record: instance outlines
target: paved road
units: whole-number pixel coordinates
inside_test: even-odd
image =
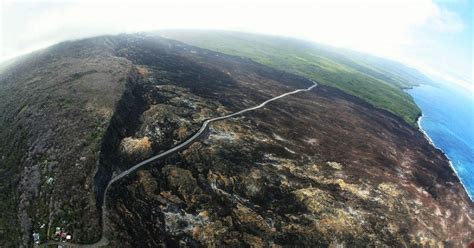
[[[163,152],[141,162],[122,172],[111,179],[107,185],[103,195],[102,216],[103,223],[102,224],[103,227],[101,240],[96,243],[88,245],[84,245],[74,244],[69,243],[68,246],[75,247],[97,247],[107,245],[108,241],[105,236],[106,229],[108,225],[107,220],[106,201],[106,197],[108,190],[112,184],[125,177],[133,173],[142,167],[155,161],[186,148],[197,140],[204,132],[208,128],[209,124],[213,122],[230,118],[264,107],[267,104],[271,102],[287,96],[301,92],[309,91],[316,87],[317,83],[313,81],[313,85],[307,88],[294,90],[295,91],[288,92],[267,100],[256,106],[252,107],[227,115],[210,119],[204,121],[200,129],[192,136],[186,140],[170,149]]]

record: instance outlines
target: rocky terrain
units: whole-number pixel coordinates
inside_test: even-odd
[[[462,247],[469,243],[474,227],[474,207],[442,153],[431,146],[420,131],[388,111],[378,109],[360,99],[329,86],[318,86],[310,92],[300,93],[275,101],[263,108],[238,117],[213,123],[206,135],[183,151],[156,162],[113,185],[108,191],[106,235],[112,247],[199,246],[243,246],[260,247],[283,246],[336,246],[354,247],[377,246],[408,247]],[[71,233],[74,243],[91,243],[100,239],[102,234],[101,206],[104,187],[113,176],[152,155],[168,149],[192,135],[206,119],[223,115],[256,105],[274,96],[311,85],[310,80],[264,66],[247,59],[209,51],[174,41],[143,34],[100,37],[63,43],[20,59],[0,72],[0,195],[2,200],[0,219],[0,247],[31,246],[31,233],[40,233],[43,241],[52,236],[54,228],[61,227]]]

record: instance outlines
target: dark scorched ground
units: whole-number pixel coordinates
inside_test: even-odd
[[[431,146],[420,131],[405,123],[402,119],[333,88],[320,86],[309,92],[289,96],[244,116],[214,123],[205,137],[179,153],[157,162],[116,184],[109,191],[107,205],[110,222],[107,234],[113,247],[199,246],[322,246],[342,244],[348,247],[361,246],[463,246],[468,243],[474,228],[473,206],[443,154]],[[31,245],[31,233],[39,232],[44,239],[57,226],[65,227],[77,243],[95,242],[101,235],[101,206],[104,187],[113,175],[152,155],[169,148],[193,134],[204,120],[250,107],[279,94],[311,85],[309,80],[261,65],[247,59],[219,54],[174,41],[146,35],[118,35],[62,43],[24,58],[2,70],[0,77],[0,194],[2,198],[0,220],[0,246]]]

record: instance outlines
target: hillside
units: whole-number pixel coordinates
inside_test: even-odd
[[[255,106],[275,96],[314,85],[312,81],[302,76],[279,70],[248,59],[207,50],[151,34],[136,34],[98,37],[61,43],[18,59],[3,69],[0,75],[0,247],[32,246],[32,234],[39,233],[41,242],[52,241],[57,226],[71,235],[73,244],[93,244],[105,236],[111,247],[217,247],[328,246],[363,247],[369,246],[420,247],[461,247],[470,241],[474,223],[474,207],[442,152],[434,148],[418,129],[391,112],[378,108],[337,88],[321,84],[309,91],[287,96],[255,110],[236,117],[212,123],[201,137],[185,148],[147,165],[109,187],[104,207],[103,194],[109,181],[141,161],[171,148],[195,134],[204,121]]]
[[[0,247],[19,247],[19,243],[30,244],[33,230],[39,231],[42,224],[41,235],[51,234],[56,226],[64,225],[63,221],[75,226],[75,235],[78,240],[91,240],[100,235],[98,215],[93,194],[93,176],[97,168],[97,163],[103,136],[111,120],[118,102],[126,90],[127,78],[133,65],[126,60],[113,55],[107,39],[92,39],[79,42],[65,42],[21,58],[4,68],[0,76],[0,171]]]
[[[415,70],[398,63],[368,55],[346,50],[329,47],[291,38],[244,33],[219,31],[177,31],[169,30],[157,32],[162,36],[182,41],[200,47],[228,54],[250,58],[260,63],[282,70],[301,75],[326,85],[336,87],[348,93],[361,98],[377,107],[387,110],[402,117],[409,123],[414,125],[421,112],[414,102],[410,95],[402,90],[423,83],[431,83],[430,79]]]

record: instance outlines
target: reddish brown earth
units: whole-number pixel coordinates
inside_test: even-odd
[[[288,246],[313,246],[326,247],[341,244],[347,247],[384,246],[397,247],[464,247],[470,242],[474,228],[474,207],[444,155],[430,145],[421,132],[398,117],[333,88],[318,86],[310,92],[289,96],[243,116],[212,124],[208,135],[181,152],[149,166],[114,185],[109,191],[107,203],[110,222],[108,236],[112,247],[201,246],[250,246],[255,247]],[[40,231],[44,238],[48,232],[40,227],[42,223],[63,227],[73,234],[74,242],[92,242],[100,238],[100,211],[103,188],[112,176],[148,156],[169,148],[190,136],[204,120],[256,105],[272,96],[311,85],[309,80],[269,68],[246,59],[215,53],[173,41],[140,35],[122,35],[65,43],[37,55],[32,62],[14,66],[0,77],[1,97],[1,138],[2,166],[0,171],[2,200],[0,222],[0,247],[19,243],[21,238],[10,233],[23,233],[23,244],[31,244],[31,233]],[[49,177],[55,178],[53,183],[46,183]]]
[[[474,225],[473,218],[473,206],[443,154],[432,147],[419,131],[388,112],[374,108],[362,101],[330,87],[319,86],[310,93],[297,94],[270,104],[265,108],[235,119],[213,124],[209,136],[178,155],[156,163],[112,191],[112,215],[118,244],[150,246],[162,244],[202,245],[207,246],[238,245],[262,246],[283,245],[326,245],[344,244],[349,247],[372,245],[407,246],[461,246],[469,242]],[[194,105],[209,106],[209,100],[216,105],[207,111],[199,109],[196,116],[176,115],[196,125],[203,116],[213,117],[252,105],[285,91],[282,85],[300,87],[306,83],[304,79],[270,69],[243,59],[212,53],[195,48],[183,48],[179,47],[172,50],[184,57],[192,68],[192,63],[225,73],[224,77],[228,84],[219,84],[219,80],[203,80],[207,69],[195,75],[193,69],[184,69],[174,73],[170,67],[164,77],[161,70],[162,62],[153,58],[154,50],[131,49],[125,57],[147,69],[147,76],[173,86],[175,95],[165,103],[169,107],[179,104],[180,100],[187,99]],[[150,128],[149,122],[145,120],[140,130]],[[147,54],[149,60],[143,60],[138,54]],[[144,132],[137,132],[140,138]]]

